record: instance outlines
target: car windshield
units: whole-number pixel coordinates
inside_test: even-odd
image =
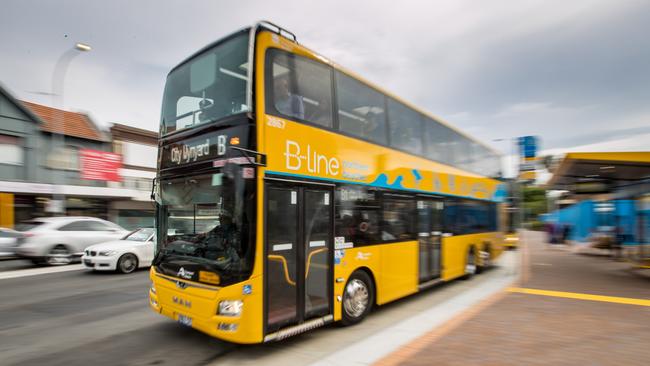
[[[162,181],[160,187],[161,209],[159,233],[159,262],[188,261],[205,265],[215,272],[240,275],[248,273],[252,265],[253,247],[250,232],[254,216],[251,212],[254,208],[254,199],[251,192],[254,187],[253,180],[233,179],[219,171],[215,173],[166,181]]]
[[[148,240],[154,232],[154,228],[143,228],[135,231],[127,235],[124,239],[125,240],[132,241],[136,241],[143,242]]]
[[[163,99],[161,129],[162,134],[166,134],[250,110],[246,96],[248,80],[248,32],[243,32],[203,52],[177,68],[170,73],[167,79]]]
[[[45,222],[37,220],[30,220],[28,221],[24,221],[16,225],[16,230],[19,231],[23,232],[31,230],[44,224],[45,224]]]

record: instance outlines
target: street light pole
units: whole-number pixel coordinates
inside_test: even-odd
[[[89,45],[81,43],[76,43],[74,47],[67,50],[60,56],[55,66],[52,79],[52,100],[53,104],[57,110],[55,118],[56,126],[52,134],[52,154],[55,158],[53,161],[58,165],[64,157],[65,145],[65,138],[63,109],[64,89],[64,82],[68,67],[73,58],[82,52],[88,52],[92,49]],[[59,166],[54,166],[52,171],[59,170],[59,184],[55,186],[54,195],[55,206],[53,206],[53,211],[63,215],[65,214],[65,195],[63,191],[63,186],[65,183],[65,170],[63,164]],[[58,142],[59,150],[57,155],[56,146]],[[55,183],[58,179],[52,179]]]
[[[519,180],[517,176],[518,166],[518,162],[516,150],[518,140],[515,136],[511,138],[501,138],[491,140],[497,142],[506,141],[510,142],[511,156],[513,160],[514,189],[513,195],[511,198],[516,201],[518,201],[518,208],[519,228],[523,225],[524,214],[523,209],[523,186]]]

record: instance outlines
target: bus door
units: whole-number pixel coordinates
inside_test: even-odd
[[[266,229],[265,250],[265,306],[266,334],[274,332],[285,326],[299,324],[310,319],[317,318],[332,314],[331,309],[333,247],[333,192],[330,186],[274,182],[266,185],[266,208],[265,225]]]
[[[418,197],[417,205],[418,219],[419,262],[419,282],[423,283],[440,277],[441,273],[441,241],[443,228],[442,227],[442,216],[444,205],[443,199]]]

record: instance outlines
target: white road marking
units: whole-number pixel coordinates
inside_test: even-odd
[[[68,265],[51,267],[28,269],[18,270],[3,272],[0,273],[0,280],[6,279],[26,277],[38,275],[64,272],[81,270],[86,267],[82,264],[77,264],[75,265]]]

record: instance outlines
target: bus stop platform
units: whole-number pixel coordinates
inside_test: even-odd
[[[568,247],[546,244],[542,233],[527,232],[522,251],[520,278],[516,283],[482,301],[374,363],[376,365],[504,365],[538,364],[571,365],[580,364],[601,365],[647,365],[650,360],[650,270],[631,270],[628,262],[613,261],[607,257],[573,253]]]

